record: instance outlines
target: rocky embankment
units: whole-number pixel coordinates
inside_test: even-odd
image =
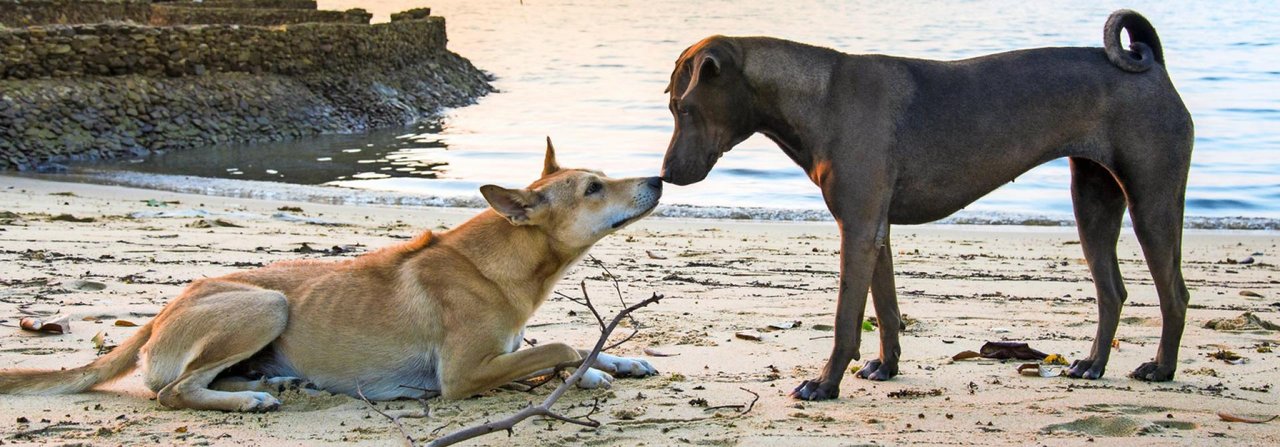
[[[209,0],[198,6],[182,2],[156,4],[148,22],[205,24],[161,26],[136,23],[136,9],[128,9],[130,16],[117,18],[106,12],[100,23],[73,23],[92,20],[82,16],[30,11],[39,1],[0,0],[0,24],[56,20],[70,23],[0,28],[0,169],[56,169],[61,161],[111,158],[160,151],[195,148],[222,143],[278,140],[320,133],[350,132],[412,123],[446,108],[466,105],[492,90],[484,73],[446,47],[445,21],[423,9],[397,14],[390,23],[367,25],[368,15],[361,10],[338,12],[314,10],[314,2],[270,0]],[[48,7],[122,2],[118,0],[82,1],[43,0]],[[224,22],[280,20],[288,25],[258,27]],[[9,9],[4,3],[22,3],[26,9]],[[125,0],[131,6],[144,2]]]

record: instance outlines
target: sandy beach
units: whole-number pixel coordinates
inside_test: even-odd
[[[786,396],[801,380],[815,377],[830,351],[838,262],[835,224],[815,223],[646,219],[604,240],[591,253],[620,278],[624,298],[631,303],[660,292],[668,298],[637,313],[641,332],[614,353],[648,358],[662,373],[654,378],[617,380],[611,390],[573,390],[556,406],[569,415],[584,415],[598,401],[600,428],[590,429],[543,420],[518,425],[511,439],[499,433],[471,442],[475,445],[887,445],[911,443],[981,445],[1136,445],[1280,445],[1280,421],[1258,424],[1223,422],[1217,412],[1268,418],[1279,409],[1280,332],[1257,328],[1231,331],[1205,328],[1206,322],[1247,313],[1280,324],[1280,234],[1273,232],[1188,231],[1184,237],[1184,272],[1193,294],[1177,378],[1171,383],[1145,383],[1126,378],[1129,371],[1153,357],[1160,330],[1158,302],[1140,250],[1128,229],[1118,249],[1129,295],[1107,377],[1094,381],[1019,375],[1019,361],[951,360],[951,356],[995,340],[1026,341],[1034,348],[1075,360],[1087,354],[1097,320],[1094,291],[1073,227],[895,226],[893,237],[900,307],[908,317],[900,376],[884,384],[847,377],[838,401],[798,402]],[[477,212],[467,209],[361,207],[226,198],[0,176],[0,368],[56,368],[82,365],[96,357],[95,334],[109,346],[126,338],[191,281],[298,257],[340,259],[406,240],[421,231],[447,229]],[[268,414],[238,414],[166,409],[157,404],[136,373],[94,392],[67,396],[0,396],[0,445],[387,445],[400,442],[399,430],[356,398],[284,394],[282,411]],[[431,416],[403,421],[415,438],[424,442],[461,427],[501,417],[548,395],[551,385],[528,392],[503,389],[458,402],[429,401]],[[568,300],[552,298],[531,321],[526,338],[588,347],[599,334],[590,312]],[[601,268],[585,263],[572,270],[557,290],[577,297],[581,280],[609,316],[622,308]],[[17,321],[26,314],[70,314],[71,334],[47,335],[19,330]],[[877,355],[877,332],[863,332],[862,359]],[[416,400],[376,404],[391,411],[421,409]],[[1236,365],[1209,356],[1224,349],[1245,358]],[[769,330],[769,324],[798,323],[793,329]],[[759,341],[736,337],[743,330],[760,334]]]

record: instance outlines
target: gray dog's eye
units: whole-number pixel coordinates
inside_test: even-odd
[[[599,182],[593,182],[589,184],[584,194],[585,196],[589,196],[596,193],[600,192],[603,188],[603,184]]]

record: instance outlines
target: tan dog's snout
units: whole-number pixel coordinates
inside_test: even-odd
[[[636,198],[637,206],[643,209],[647,209],[655,207],[662,195],[663,187],[663,182],[661,177],[650,177],[642,179],[640,187],[637,192]]]

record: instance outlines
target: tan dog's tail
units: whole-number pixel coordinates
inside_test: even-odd
[[[133,370],[136,366],[139,352],[151,336],[152,324],[148,323],[140,328],[133,336],[107,354],[84,366],[72,369],[56,370],[18,370],[0,371],[0,394],[68,394],[84,391],[102,383],[114,380]]]

